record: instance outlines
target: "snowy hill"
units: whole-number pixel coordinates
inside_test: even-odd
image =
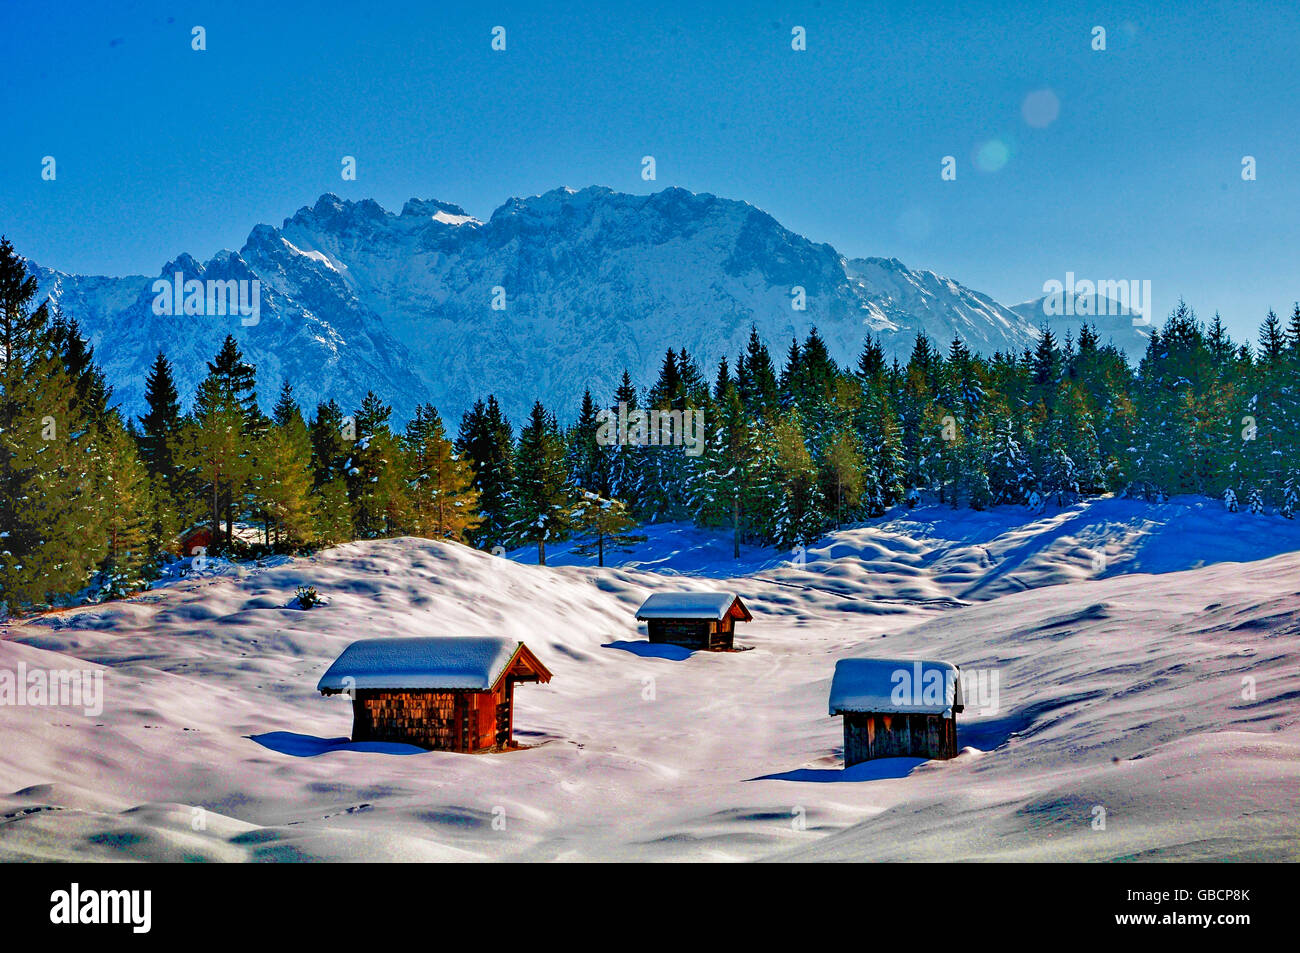
[[[328,193],[276,227],[257,225],[239,252],[222,252],[205,263],[182,254],[159,272],[166,279],[261,280],[260,322],[244,328],[238,317],[156,316],[151,277],[83,278],[38,268],[41,288],[81,320],[127,411],[139,411],[144,390],[140,372],[160,349],[177,365],[179,383],[186,401],[225,334],[233,333],[259,370],[261,400],[269,404],[286,375],[308,405],[332,397],[351,409],[375,386],[404,420],[418,401],[430,400],[453,421],[475,399],[493,389],[516,420],[540,397],[565,415],[575,410],[585,386],[607,399],[625,367],[643,387],[653,382],[666,348],[684,347],[707,367],[741,350],[754,323],[777,356],[816,325],[841,363],[854,361],[868,332],[880,334],[889,352],[905,359],[918,330],[946,345],[957,335],[980,352],[1024,348],[1036,338],[1035,324],[948,278],[909,269],[895,259],[845,259],[835,249],[795,234],[751,204],[673,188],[644,197],[593,187],[509,200],[482,223],[454,204],[413,198],[396,215],[370,200],[351,203]],[[795,287],[806,293],[806,311],[792,307]]]
[[[1300,851],[1300,724],[1294,701],[1300,694],[1300,528],[1283,518],[1229,514],[1212,504],[1180,499],[1160,507],[1100,499],[1036,518],[1010,508],[977,515],[923,507],[828,536],[792,565],[790,553],[749,552],[729,576],[715,559],[718,541],[660,526],[623,567],[531,566],[450,544],[411,539],[352,543],[309,557],[171,584],[124,602],[61,612],[0,629],[0,668],[87,668],[106,674],[103,712],[8,706],[0,758],[0,859],[334,860],[1165,859],[1294,859]],[[522,638],[555,674],[551,684],[521,686],[515,705],[516,734],[527,750],[472,756],[347,741],[349,705],[315,693],[316,679],[349,642],[364,635],[487,634]],[[891,758],[842,769],[840,723],[826,714],[827,690],[836,658],[936,656],[997,677],[998,692],[958,716],[960,757],[946,763]],[[689,655],[650,648],[632,614],[650,591],[726,588],[740,592],[755,617],[736,636],[749,652]],[[299,583],[316,586],[330,604],[307,612],[287,608]],[[666,563],[695,575],[650,571]]]

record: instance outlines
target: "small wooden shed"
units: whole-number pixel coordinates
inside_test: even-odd
[[[551,673],[522,642],[498,637],[410,637],[366,639],[350,644],[322,676],[317,687],[324,695],[347,694],[353,699],[353,741],[403,742],[430,749],[471,753],[512,748],[514,687],[520,682],[550,682]]]
[[[844,757],[846,766],[878,758],[913,757],[946,760],[958,754],[956,717],[963,709],[959,667],[945,661],[889,659],[841,659],[836,664],[830,690],[829,714],[844,717]]]
[[[647,622],[649,642],[677,644],[687,648],[720,651],[733,649],[735,623],[752,621],[752,615],[735,593],[715,592],[668,592],[653,594],[638,608],[636,619]]]

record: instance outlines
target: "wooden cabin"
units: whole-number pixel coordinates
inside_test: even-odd
[[[181,557],[192,556],[201,553],[211,554],[213,550],[212,539],[213,541],[212,530],[209,522],[191,527],[179,536],[179,545]]]
[[[552,674],[522,642],[498,637],[410,637],[366,639],[350,644],[322,676],[317,687],[324,695],[347,694],[353,699],[353,741],[403,742],[429,749],[469,753],[513,748],[513,703],[516,683],[550,681]]]
[[[668,592],[652,594],[638,609],[636,619],[647,623],[649,642],[674,644],[693,649],[724,651],[733,649],[735,623],[752,621],[752,615],[736,594],[716,592]]]
[[[895,757],[914,757],[943,760],[955,757],[958,751],[956,717],[963,709],[959,667],[945,661],[860,658],[838,660],[831,685],[829,707],[831,715],[844,717],[844,758],[846,767],[873,759]]]

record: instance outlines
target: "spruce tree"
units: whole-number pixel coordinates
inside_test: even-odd
[[[151,366],[146,378],[145,401],[148,409],[140,419],[140,449],[141,457],[150,475],[161,478],[168,487],[177,490],[178,471],[170,451],[170,444],[180,426],[182,418],[178,392],[175,383],[172,365],[160,350]]]
[[[490,395],[486,403],[480,400],[463,416],[455,445],[456,451],[470,466],[474,476],[474,487],[478,494],[479,525],[469,533],[470,542],[481,548],[489,549],[504,545],[508,541],[514,476],[514,439],[511,424],[504,415],[495,396]]]
[[[513,538],[518,542],[538,546],[538,565],[545,565],[547,543],[566,539],[571,530],[571,513],[576,493],[569,481],[564,463],[564,445],[554,418],[539,401],[534,404],[527,423],[521,428],[516,456],[510,527]]]

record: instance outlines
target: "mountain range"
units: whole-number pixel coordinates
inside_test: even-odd
[[[539,397],[563,419],[574,412],[587,386],[602,403],[610,398],[625,368],[641,387],[653,383],[667,348],[685,348],[711,374],[723,354],[734,360],[755,326],[779,363],[791,338],[817,327],[838,362],[852,364],[867,334],[878,335],[889,355],[905,360],[919,331],[946,348],[956,336],[979,353],[1032,348],[1046,319],[1029,304],[1013,310],[947,277],[909,268],[894,258],[846,258],[829,245],[796,234],[750,203],[675,188],[640,196],[591,186],[508,200],[484,223],[445,201],[411,199],[395,214],[372,200],[346,201],[327,193],[276,227],[257,224],[240,251],[222,251],[204,262],[182,253],[153,276],[74,276],[31,263],[42,291],[81,323],[126,413],[142,412],[145,371],[159,350],[171,360],[186,404],[224,337],[232,333],[258,372],[260,401],[269,407],[287,377],[307,412],[330,397],[351,411],[372,388],[405,420],[419,402],[432,401],[452,426],[475,399],[493,392],[517,421]],[[182,280],[261,282],[258,323],[246,327],[238,315],[157,314],[154,282]],[[1132,354],[1144,345],[1124,319],[1116,319],[1115,342]]]

